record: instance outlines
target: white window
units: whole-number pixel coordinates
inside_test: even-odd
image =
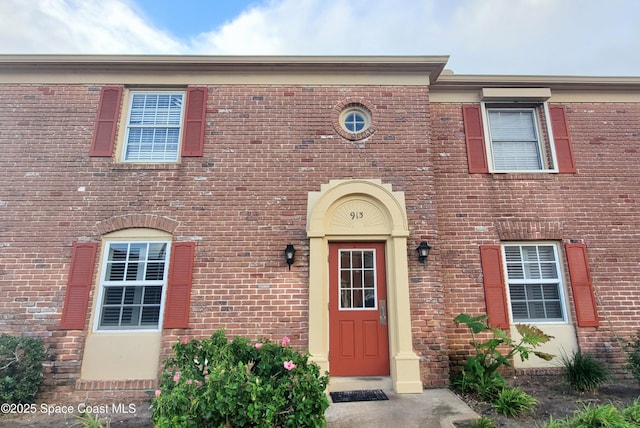
[[[339,306],[340,310],[375,309],[377,300],[376,295],[377,291],[376,282],[375,249],[360,249],[352,250],[342,249],[339,254],[340,293],[339,298],[340,302]]]
[[[483,102],[483,112],[485,120],[490,167],[493,172],[523,172],[554,171],[554,164],[552,160],[555,156],[550,140],[551,132],[546,104],[523,107],[514,105],[488,104]],[[544,128],[547,132],[540,132]]]
[[[368,130],[371,126],[372,120],[370,111],[365,106],[358,104],[350,105],[340,113],[339,117],[340,127],[349,134],[363,136],[362,133]]]
[[[566,310],[564,302],[564,295],[558,259],[557,247],[553,244],[540,244],[536,245],[526,244],[519,245],[509,244],[503,246],[503,252],[512,319],[516,322],[543,322],[547,321],[562,322],[566,321]]]
[[[130,102],[124,146],[123,157],[124,161],[141,162],[176,162],[178,158],[183,117],[184,93],[180,92],[131,92]]]
[[[154,241],[152,242],[108,242],[106,246],[101,277],[101,284],[98,309],[97,330],[134,329],[158,329],[162,311],[163,297],[167,279],[170,242]]]

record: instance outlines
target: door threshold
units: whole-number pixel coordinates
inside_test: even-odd
[[[329,382],[327,389],[328,392],[348,391],[357,390],[371,390],[376,389],[389,390],[393,391],[393,382],[391,376],[356,376],[352,377],[344,376],[331,376]]]

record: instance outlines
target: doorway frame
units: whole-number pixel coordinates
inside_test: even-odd
[[[420,360],[412,346],[412,339],[407,250],[408,225],[403,192],[394,192],[390,184],[385,184],[379,179],[347,179],[343,180],[332,180],[327,184],[322,184],[320,192],[309,192],[307,211],[307,235],[309,239],[309,345],[310,359],[319,365],[322,371],[329,371],[329,242],[350,241],[373,241],[384,242],[386,251],[385,265],[387,277],[387,299],[390,371],[395,393],[421,393],[423,389],[420,373]]]

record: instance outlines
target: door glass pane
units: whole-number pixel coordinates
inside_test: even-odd
[[[375,296],[375,290],[373,289],[366,289],[364,290],[365,302],[365,307],[368,308],[374,308],[375,306],[376,301]]]
[[[364,272],[364,288],[374,288],[375,286],[374,270],[369,270]]]
[[[371,251],[365,251],[364,254],[364,268],[371,269],[373,269],[374,265],[374,253]]]
[[[355,268],[361,268],[362,266],[362,252],[358,251],[353,251],[351,255],[352,255],[352,267]]]
[[[340,288],[343,289],[347,289],[351,288],[351,272],[348,270],[344,270],[342,271],[341,272],[341,277]]]
[[[351,290],[347,289],[348,290],[342,290],[340,294],[341,299],[340,306],[342,308],[351,308]]]
[[[362,288],[362,271],[358,270],[354,270],[353,272],[352,270],[353,275],[352,286],[354,288]]]
[[[348,251],[341,251],[341,255],[340,262],[341,268],[346,269],[351,267],[350,256],[351,258],[351,253]]]
[[[340,300],[339,307],[342,309],[375,309],[377,305],[376,302],[376,292],[375,251],[366,249],[356,249],[352,250],[339,250],[339,296]]]
[[[356,308],[360,308],[364,307],[363,300],[363,291],[360,289],[354,289],[353,292],[353,302],[352,307]]]

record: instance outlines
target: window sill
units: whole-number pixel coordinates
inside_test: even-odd
[[[112,171],[135,170],[133,171],[142,170],[176,170],[180,169],[181,165],[180,163],[175,163],[118,163],[113,165]]]
[[[102,329],[98,328],[93,330],[94,334],[118,335],[139,334],[137,335],[144,334],[157,334],[161,333],[161,329],[157,328],[149,329],[132,328],[130,329]]]
[[[492,172],[491,174],[493,179],[496,180],[546,180],[551,181],[555,180],[556,174],[555,172],[548,172],[535,172],[528,173],[524,172],[518,173],[512,173]]]
[[[512,321],[513,326],[514,325],[567,325],[570,324],[566,321],[555,320],[547,321],[543,321],[539,320],[541,321]]]

